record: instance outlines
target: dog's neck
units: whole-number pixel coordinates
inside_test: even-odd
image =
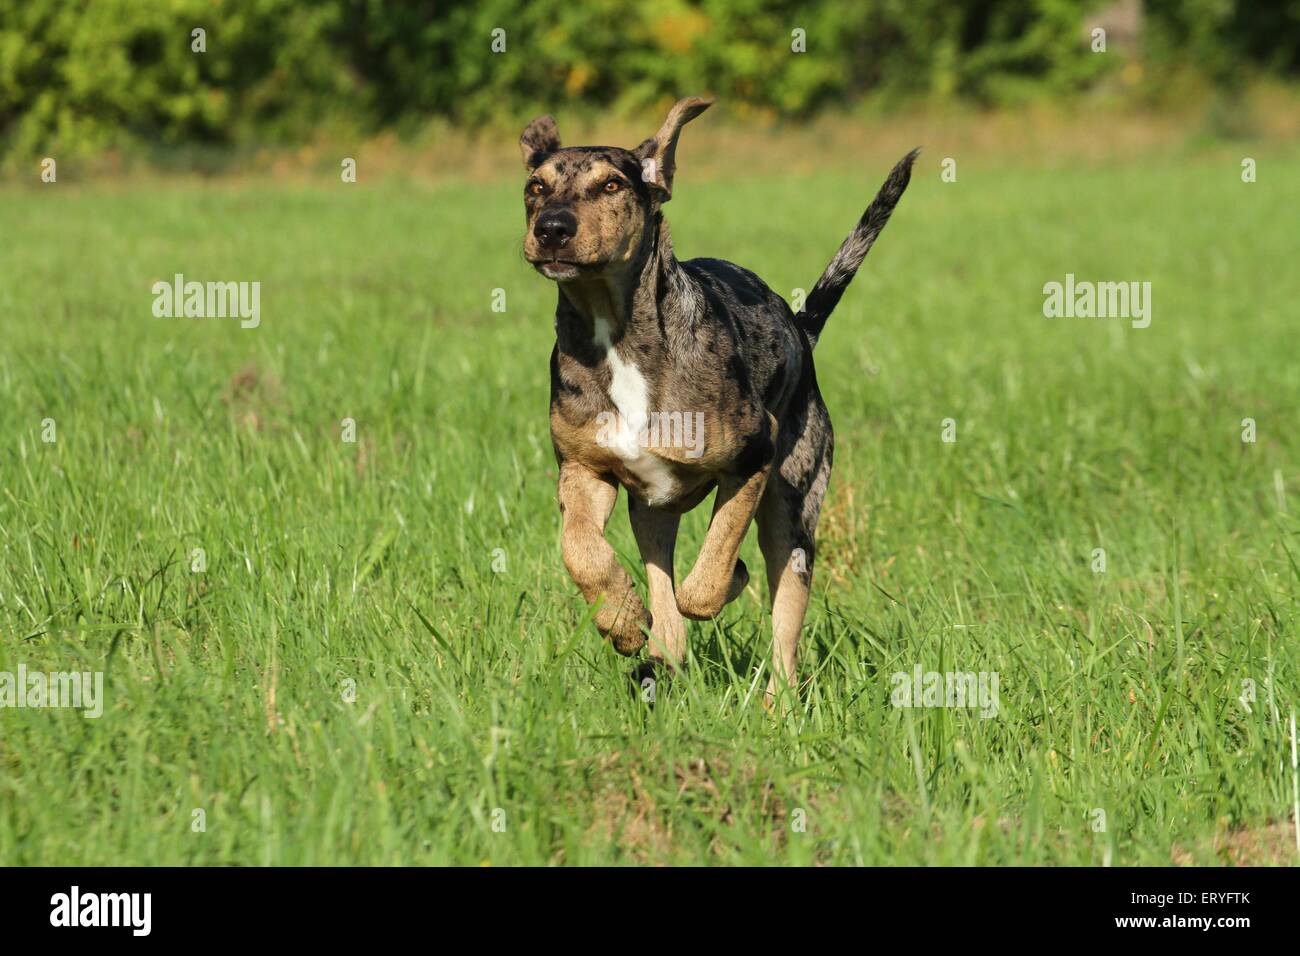
[[[657,209],[637,254],[622,268],[607,270],[602,275],[560,283],[556,317],[557,344],[562,352],[580,357],[589,354],[593,341],[605,346],[629,339],[644,344],[663,339],[667,323],[691,322],[695,313],[694,285],[674,257],[668,224]]]

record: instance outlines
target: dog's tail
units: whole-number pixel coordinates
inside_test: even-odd
[[[913,163],[920,151],[919,147],[910,152],[897,163],[851,233],[846,239],[807,297],[804,307],[795,317],[796,324],[805,332],[811,344],[815,346],[824,325],[876,239],[887,223],[893,210],[909,183]]]

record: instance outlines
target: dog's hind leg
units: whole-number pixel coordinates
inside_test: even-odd
[[[590,605],[604,599],[595,616],[596,627],[624,656],[636,653],[646,643],[642,627],[650,624],[649,616],[631,578],[619,562],[616,553],[604,536],[606,524],[617,499],[618,487],[612,480],[600,476],[580,465],[567,462],[561,464],[558,488],[558,497],[563,519],[562,548],[565,565]]]
[[[771,594],[773,638],[772,673],[766,693],[766,703],[771,706],[783,688],[795,693],[797,650],[809,598],[813,570],[816,525],[829,480],[832,460],[832,438],[829,419],[819,398],[814,398],[800,426],[778,453],[778,463],[764,493],[756,520]]]
[[[675,599],[673,561],[680,516],[648,505],[629,495],[629,518],[646,571],[652,620],[649,653],[652,662],[663,662],[674,668],[682,663],[686,652],[686,626]]]

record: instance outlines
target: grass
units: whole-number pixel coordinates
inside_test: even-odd
[[[274,185],[179,182],[9,188],[0,207],[6,253],[0,290],[0,669],[106,671],[106,713],[95,721],[70,710],[0,709],[0,864],[1136,864],[1294,861],[1287,717],[1296,700],[1300,603],[1300,366],[1294,360],[1300,153],[1278,146],[1259,156],[1259,182],[1242,184],[1238,157],[1214,151],[1043,169],[961,158],[957,183],[939,181],[942,143],[928,150],[907,197],[829,325],[817,352],[819,377],[836,425],[837,450],[800,670],[808,682],[796,713],[774,720],[759,704],[769,643],[765,588],[755,584],[715,622],[691,625],[692,664],[649,708],[626,691],[629,663],[600,642],[561,563],[546,407],[554,289],[522,263],[520,181]],[[722,255],[754,269],[784,294],[810,286],[889,168],[692,180],[688,141],[669,214],[679,255]],[[261,281],[261,324],[153,317],[151,284],[179,272],[192,279]],[[1151,281],[1154,321],[1044,318],[1042,286],[1070,272],[1082,279]],[[997,672],[999,712],[891,706],[892,673],[923,671]],[[688,570],[704,531],[704,508],[685,522],[678,573]],[[643,581],[621,504],[609,535]],[[1243,418],[1256,420],[1257,442],[1242,442]],[[343,419],[356,420],[356,443],[341,441]],[[762,566],[751,534],[743,557]]]

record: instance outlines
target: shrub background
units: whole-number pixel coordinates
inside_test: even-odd
[[[1139,43],[1112,43],[1107,57],[1090,52],[1084,20],[1108,5],[1080,0],[861,0],[854,2],[766,0],[583,0],[383,3],[378,0],[225,0],[0,0],[0,151],[21,157],[46,152],[94,153],[134,143],[213,144],[292,142],[331,124],[365,132],[414,130],[435,116],[468,125],[521,116],[545,102],[619,111],[636,111],[689,91],[721,95],[739,116],[803,117],[873,97],[886,104],[918,96],[997,106],[1097,89],[1124,63],[1140,61],[1145,94],[1159,96],[1170,73],[1189,70],[1218,86],[1231,87],[1256,74],[1294,75],[1300,65],[1300,4],[1225,0],[1145,0]],[[791,30],[806,30],[807,54],[790,54]],[[206,29],[207,52],[191,53],[191,30]],[[505,29],[507,52],[491,52],[492,30]]]

